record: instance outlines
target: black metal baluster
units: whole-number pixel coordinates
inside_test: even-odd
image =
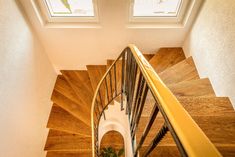
[[[144,90],[142,91],[144,91],[142,96],[141,99],[139,110],[138,109],[137,115],[135,119],[134,124],[132,128],[132,133],[131,131],[132,135],[132,139],[134,139],[136,129],[138,128],[139,121],[142,113],[145,102],[147,96],[148,90],[149,89],[146,82],[145,82],[144,86]]]
[[[130,122],[131,130],[134,124],[134,121],[137,115],[139,109],[141,98],[141,97],[143,93],[142,93],[145,81],[143,77],[141,77],[139,89],[138,88],[139,92],[136,98],[136,105],[134,106],[136,106],[134,111],[132,113],[131,124]]]
[[[134,157],[137,157],[138,153],[138,151],[141,147],[145,140],[152,126],[159,111],[157,104],[155,102],[154,107],[152,110],[150,118],[144,130],[139,143],[138,144],[136,149],[134,153]]]
[[[130,100],[129,105],[130,103],[129,108],[129,114],[130,116],[132,112],[131,108],[132,110],[132,106],[134,97],[134,93],[136,82],[137,68],[137,64],[135,60],[132,61],[134,62],[133,65],[131,76],[131,81],[132,79],[130,86]]]
[[[121,85],[121,110],[124,110],[123,103],[124,100],[123,99],[124,94],[125,90],[125,86],[124,82],[125,76],[125,67],[126,59],[125,61],[126,52],[124,52],[122,58],[122,70]]]
[[[117,84],[116,71],[116,67],[117,61],[114,65],[114,82],[115,94],[115,98],[117,95]]]
[[[105,82],[106,90],[107,100],[108,102],[106,103],[109,103],[109,97],[108,86],[106,76],[105,78]]]
[[[168,129],[167,125],[165,124],[164,124],[158,133],[155,137],[154,139],[148,147],[143,156],[143,157],[147,157],[154,149],[159,143],[165,135],[167,133]]]
[[[102,109],[104,116],[104,120],[106,120],[106,116],[104,111],[104,107],[102,99],[100,92],[100,89],[98,92],[100,101],[102,108]]]
[[[111,71],[109,72],[110,84],[110,89],[111,95],[111,99],[113,99],[113,93],[112,82],[112,78]]]

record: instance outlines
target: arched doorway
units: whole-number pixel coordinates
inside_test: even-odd
[[[107,148],[111,149],[110,148],[116,152],[118,152],[122,149],[125,149],[124,140],[123,136],[118,132],[116,131],[110,131],[108,132],[103,136],[101,142],[100,147],[101,153],[103,149],[104,152],[104,149],[109,149]],[[124,154],[120,157],[124,157],[125,155],[125,153],[122,153]]]

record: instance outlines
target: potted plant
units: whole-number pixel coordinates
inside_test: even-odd
[[[111,147],[106,147],[108,148],[102,148],[101,150],[100,157],[122,157],[120,156],[124,155],[124,149],[123,148],[119,150],[115,150],[115,149]]]

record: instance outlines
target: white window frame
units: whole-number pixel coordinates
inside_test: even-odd
[[[87,28],[92,27],[90,28],[96,27],[94,28],[100,27],[96,24],[99,22],[98,10],[98,6],[97,1],[99,0],[93,0],[94,16],[60,16],[62,17],[51,16],[50,12],[45,0],[31,0],[31,3],[40,21],[43,26],[56,27],[76,27]]]
[[[129,18],[129,22],[138,22],[142,23],[144,22],[159,23],[179,23],[184,17],[184,15],[188,7],[191,0],[182,0],[180,5],[176,16],[133,16],[134,8],[134,0],[130,0]]]

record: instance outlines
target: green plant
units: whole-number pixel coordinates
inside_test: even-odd
[[[100,156],[103,157],[121,157],[124,153],[124,149],[123,148],[117,151],[113,148],[112,147],[108,147],[106,148],[102,148],[101,151]]]

